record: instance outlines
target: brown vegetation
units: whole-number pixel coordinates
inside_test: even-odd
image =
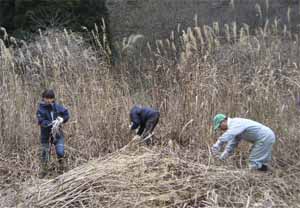
[[[247,25],[239,29],[234,23],[223,26],[218,25],[188,28],[175,44],[173,36],[166,40],[158,40],[155,46],[148,44],[147,57],[138,52],[134,59],[123,54],[121,62],[116,66],[111,66],[97,35],[91,34],[94,43],[91,47],[78,35],[67,31],[59,32],[52,31],[41,35],[32,43],[25,43],[19,48],[8,48],[0,41],[0,166],[1,188],[3,193],[8,190],[13,190],[19,196],[31,177],[35,178],[38,171],[39,133],[35,118],[35,111],[42,91],[48,86],[55,89],[59,101],[68,107],[71,113],[71,120],[65,127],[67,156],[69,168],[79,167],[55,179],[40,185],[42,198],[36,199],[36,195],[28,196],[32,201],[30,206],[50,204],[54,207],[93,206],[94,201],[99,206],[132,207],[131,203],[136,202],[138,207],[185,207],[189,206],[240,207],[254,207],[256,203],[269,199],[274,207],[299,207],[300,145],[298,135],[298,119],[299,113],[296,105],[300,80],[299,67],[299,34],[292,34],[284,27],[280,28],[278,23],[267,23],[264,28],[256,28],[256,35],[250,35]],[[221,167],[217,167],[217,162],[210,159],[209,148],[215,138],[211,126],[212,116],[218,112],[227,113],[231,116],[239,116],[251,118],[270,126],[277,133],[277,142],[275,146],[273,161],[274,172],[270,175],[260,176],[247,172],[245,164],[248,146],[242,145],[234,157]],[[128,111],[134,102],[159,108],[161,112],[161,119],[156,132],[157,147],[152,150],[130,151],[112,153],[129,143],[131,136],[128,131]],[[164,188],[153,186],[155,178],[151,178],[151,172],[160,175],[172,175],[166,182],[170,190],[161,195]],[[125,167],[132,165],[134,174],[144,174],[137,169],[144,167],[142,161],[149,162],[147,177],[136,181],[130,180],[131,175]],[[75,188],[71,195],[61,191],[56,180],[71,179],[64,182],[70,188]],[[110,175],[121,181],[115,188],[124,191],[116,194],[113,184],[105,181]],[[174,179],[171,172],[162,172],[168,167],[169,161],[175,172],[182,172],[182,177]],[[166,143],[173,143],[175,153],[164,153]],[[83,205],[73,204],[67,198],[72,195],[75,201],[78,196]],[[109,196],[101,202],[103,189],[107,189]],[[92,162],[79,166],[91,159],[100,157],[99,161]],[[130,189],[138,182],[144,182],[136,190]],[[46,198],[48,189],[56,198]],[[108,152],[117,158],[105,159]],[[153,204],[148,201],[151,197],[150,191],[154,198]],[[226,38],[219,37],[221,32],[225,34]],[[95,169],[88,169],[95,163]],[[167,197],[162,200],[158,195]],[[176,189],[182,185],[185,189]],[[187,181],[190,176],[194,181]],[[14,202],[21,204],[21,199]],[[182,198],[175,194],[183,194]],[[87,202],[80,197],[86,197]]]

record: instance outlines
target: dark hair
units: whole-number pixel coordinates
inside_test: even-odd
[[[50,89],[46,90],[42,93],[42,98],[54,99],[55,97],[54,91]]]

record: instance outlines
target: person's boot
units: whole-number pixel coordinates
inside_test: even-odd
[[[268,166],[263,164],[261,167],[262,168],[256,169],[263,172],[269,171],[268,170]]]
[[[39,178],[43,179],[44,178],[48,175],[48,163],[47,162],[43,162],[41,165],[40,171],[39,174]]]

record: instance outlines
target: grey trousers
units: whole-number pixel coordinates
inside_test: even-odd
[[[262,131],[262,138],[258,141],[252,146],[251,151],[249,158],[249,168],[252,169],[258,169],[262,167],[262,165],[267,165],[267,163],[271,161],[272,153],[272,149],[273,145],[275,142],[275,135],[272,130],[266,129]]]

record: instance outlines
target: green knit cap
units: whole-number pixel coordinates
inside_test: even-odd
[[[217,130],[220,126],[222,122],[222,121],[226,119],[226,116],[223,114],[218,114],[214,117],[213,122],[214,126],[214,130]]]

